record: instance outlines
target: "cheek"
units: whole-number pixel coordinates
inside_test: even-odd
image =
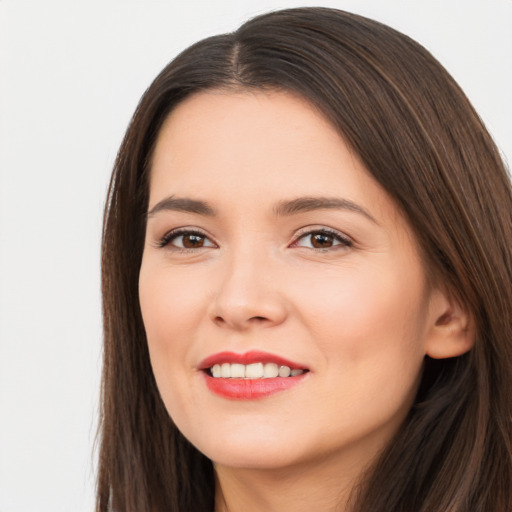
[[[418,271],[401,272],[398,268],[373,265],[366,265],[363,272],[360,268],[345,268],[323,275],[318,275],[306,282],[301,283],[302,292],[297,291],[297,296],[302,295],[303,309],[309,312],[307,316],[318,323],[319,327],[328,329],[334,327],[339,333],[350,333],[351,337],[360,333],[364,335],[367,331],[377,331],[384,328],[383,334],[391,329],[401,332],[408,327],[416,325],[419,316],[423,317],[426,309],[422,274]]]
[[[189,280],[173,277],[169,273],[161,272],[152,273],[142,267],[139,282],[139,294],[141,309],[147,340],[152,369],[161,398],[171,418],[182,432],[190,432],[198,428],[190,418],[195,418],[194,403],[190,398],[192,392],[190,382],[196,380],[192,378],[195,371],[190,361],[190,347],[194,345],[194,326],[198,325],[201,309],[198,304],[201,296]]]
[[[151,269],[142,265],[139,281],[139,298],[153,372],[164,403],[169,411],[179,410],[186,406],[179,397],[187,396],[186,389],[180,389],[195,370],[191,361],[191,350],[195,345],[194,341],[197,337],[197,327],[205,313],[202,307],[203,294],[198,293],[198,289],[191,280],[186,278],[187,273],[174,273]]]
[[[394,272],[387,272],[382,268],[367,267],[366,272],[345,272],[342,280],[317,280],[310,283],[307,294],[303,294],[302,307],[304,322],[322,357],[325,378],[323,392],[325,402],[322,410],[326,416],[322,421],[330,425],[334,437],[353,432],[353,425],[357,423],[359,434],[370,431],[379,425],[401,420],[412,404],[419,381],[424,357],[423,342],[426,330],[425,300],[423,294],[423,285],[420,273],[409,273],[403,277]]]
[[[166,348],[179,350],[179,345],[178,341],[183,334],[191,333],[193,327],[198,325],[198,320],[204,316],[203,302],[205,297],[204,288],[201,294],[200,289],[190,273],[185,270],[180,272],[155,271],[142,265],[139,281],[139,297],[144,324],[149,344],[162,349]]]
[[[365,380],[365,375],[373,375],[378,386],[382,384],[379,380],[415,382],[424,356],[424,341],[427,331],[427,301],[425,296],[423,275],[420,268],[408,269],[404,266],[367,266],[363,272],[356,268],[345,268],[335,279],[333,275],[310,281],[304,288],[308,293],[302,293],[303,320],[325,357],[325,364],[331,367],[337,366],[343,372],[350,373],[359,380]]]

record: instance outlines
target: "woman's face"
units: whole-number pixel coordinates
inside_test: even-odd
[[[140,275],[140,300],[154,375],[169,414],[185,436],[220,467],[277,468],[329,460],[368,460],[391,438],[409,410],[417,388],[423,360],[433,336],[436,306],[410,229],[389,197],[370,175],[337,132],[308,102],[286,93],[235,93],[215,91],[195,94],[179,105],[165,122],[158,139],[152,164],[146,241]]]

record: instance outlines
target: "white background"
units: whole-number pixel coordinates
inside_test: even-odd
[[[111,167],[124,130],[141,94],[164,65],[183,48],[203,37],[232,30],[249,17],[273,9],[303,5],[323,5],[341,8],[372,17],[401,30],[425,45],[451,72],[474,103],[504,154],[512,159],[512,0],[348,0],[309,2],[258,0],[116,0],[32,0],[0,0],[0,512],[86,512],[94,509],[94,464],[93,445],[96,427],[101,351],[101,330],[99,268],[100,231],[103,202]]]

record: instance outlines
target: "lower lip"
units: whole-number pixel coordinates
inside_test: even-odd
[[[214,378],[204,373],[206,384],[210,391],[222,397],[231,399],[244,400],[250,400],[264,398],[279,392],[287,390],[300,383],[308,373],[305,373],[300,375],[292,377],[283,377],[260,379],[236,379]]]

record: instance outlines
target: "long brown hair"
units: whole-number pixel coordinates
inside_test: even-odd
[[[117,158],[106,204],[103,236],[102,273],[105,336],[97,512],[213,511],[214,483],[212,463],[189,444],[173,424],[161,400],[152,373],[138,299],[138,276],[143,248],[151,156],[156,137],[165,118],[180,101],[198,91],[215,88],[289,90],[314,103],[337,128],[373,176],[398,204],[414,231],[429,275],[442,280],[472,316],[477,331],[474,349],[459,358],[443,360],[426,359],[418,397],[402,428],[353,493],[354,510],[378,512],[504,512],[512,509],[512,199],[509,178],[494,143],[462,91],[445,70],[423,47],[387,26],[356,15],[326,8],[301,8],[274,12],[252,19],[234,33],[208,38],[187,49],[165,68],[144,94],[128,129]]]

